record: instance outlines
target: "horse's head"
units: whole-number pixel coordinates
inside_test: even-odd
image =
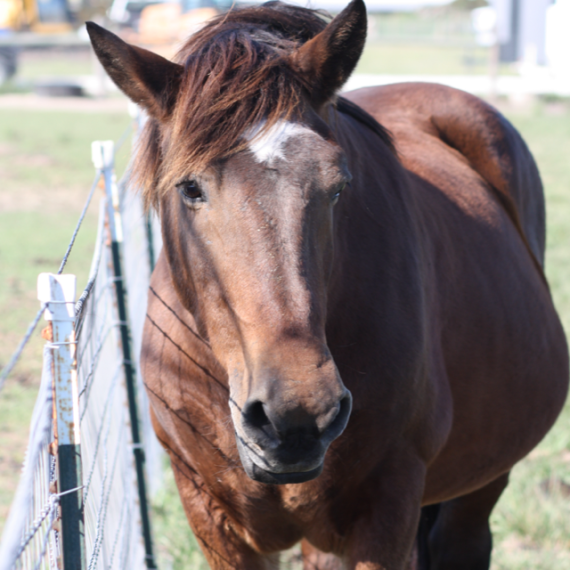
[[[193,313],[202,334],[208,337],[214,354],[227,371],[230,389],[230,406],[240,457],[247,473],[255,480],[271,483],[292,483],[310,480],[320,474],[328,445],[343,432],[351,412],[351,395],[344,386],[327,345],[325,334],[328,286],[333,262],[333,210],[351,176],[343,153],[326,121],[330,103],[357,63],[366,36],[366,16],[363,0],[355,0],[328,25],[314,12],[277,3],[231,12],[216,19],[190,39],[174,63],[128,44],[93,24],[88,27],[97,55],[114,81],[131,99],[146,108],[150,117],[133,167],[148,200],[160,208],[165,249],[174,285],[183,304]]]

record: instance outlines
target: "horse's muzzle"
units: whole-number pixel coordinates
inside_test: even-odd
[[[257,481],[270,484],[280,484],[301,483],[318,477],[322,471],[325,454],[331,442],[344,431],[350,415],[352,404],[351,394],[346,389],[342,397],[317,417],[312,416],[299,409],[294,409],[284,413],[275,412],[272,408],[259,401],[248,401],[242,410],[241,429],[236,431],[237,446],[243,466],[248,476]]]

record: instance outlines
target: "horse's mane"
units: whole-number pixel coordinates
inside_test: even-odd
[[[161,131],[157,119],[149,119],[140,140],[137,156],[133,164],[133,175],[143,190],[146,203],[156,204],[163,188],[172,184],[172,177],[201,171],[214,160],[224,158],[246,147],[248,143],[243,136],[244,132],[255,125],[264,125],[255,136],[261,136],[278,121],[290,119],[301,110],[306,99],[304,82],[292,65],[289,56],[301,45],[322,31],[330,18],[325,12],[287,5],[275,0],[259,6],[232,10],[215,18],[188,40],[175,57],[175,61],[185,68],[170,123],[168,145],[177,151],[168,153],[168,163],[163,162],[164,152]],[[338,111],[348,114],[373,129],[392,147],[389,135],[374,119],[354,105],[339,99]],[[158,175],[162,175],[162,188],[153,188]]]
[[[351,101],[338,95],[336,103],[336,107],[337,111],[351,117],[374,132],[395,155],[397,154],[395,146],[390,132],[368,113],[363,109]]]

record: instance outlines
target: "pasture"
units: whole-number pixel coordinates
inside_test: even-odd
[[[38,272],[56,270],[92,180],[93,170],[90,159],[90,142],[96,139],[117,139],[130,121],[126,114],[1,110],[0,115],[0,269],[0,365],[6,362],[39,306],[34,292]],[[509,486],[492,517],[495,540],[493,570],[537,568],[544,570],[561,570],[570,567],[570,410],[567,406],[553,431],[513,472]],[[505,106],[503,110],[525,137],[539,165],[547,195],[548,231],[547,272],[555,300],[566,329],[570,334],[570,162],[567,157],[570,138],[570,106],[563,101],[537,103],[517,110]],[[38,334],[0,398],[0,527],[3,523],[17,480],[26,445],[28,424],[36,393],[42,342]],[[171,474],[167,470],[164,488],[154,500],[154,530],[165,568],[194,570],[204,566],[195,541],[188,530]],[[78,287],[82,287],[90,264],[96,217],[92,211],[87,218],[67,270],[79,275]],[[126,155],[121,155],[119,168],[125,164]]]

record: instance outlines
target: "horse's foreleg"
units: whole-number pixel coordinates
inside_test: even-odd
[[[492,538],[489,525],[489,517],[492,511],[508,482],[508,472],[484,487],[472,493],[441,504],[437,518],[428,540],[429,544],[430,560],[429,570],[488,570],[490,563],[492,544]]]
[[[346,552],[347,566],[350,570],[408,570],[415,565],[414,549],[420,514],[420,506],[424,488],[425,464],[413,453],[399,452],[378,467],[378,478],[371,487],[374,491],[363,504],[368,507],[355,522],[347,544]]]

